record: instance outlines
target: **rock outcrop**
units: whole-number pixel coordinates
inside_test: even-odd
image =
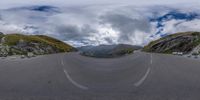
[[[19,55],[29,55],[27,54],[38,55],[51,54],[64,52],[68,52],[75,51],[76,49],[69,45],[63,42],[53,38],[47,36],[39,35],[30,35],[14,34],[10,34],[6,35],[2,34],[0,38],[0,56],[4,56]]]
[[[200,32],[184,32],[182,33],[178,33],[167,36],[152,42],[146,46],[145,46],[143,50],[148,52],[165,53],[181,52],[185,54],[191,53],[193,51],[197,52],[198,50],[198,54],[200,50],[197,48],[200,43]]]

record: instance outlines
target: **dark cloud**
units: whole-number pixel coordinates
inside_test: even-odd
[[[106,42],[111,44],[115,44],[115,43],[112,38],[106,37],[105,40]]]
[[[92,33],[96,33],[98,32],[94,29],[93,29],[88,25],[84,25],[80,27],[79,27],[76,25],[58,25],[60,26],[56,26],[56,31],[62,36],[63,40],[80,40],[84,38],[84,37],[88,37],[91,36]]]
[[[147,19],[143,18],[134,18],[130,16],[119,14],[107,14],[105,15],[100,17],[102,20],[101,24],[109,24],[116,30],[120,31],[121,34],[120,35],[121,38],[120,39],[121,42],[127,40],[125,41],[130,41],[132,37],[135,33],[135,31],[140,31],[145,32],[147,33],[151,31],[151,27],[150,23]]]

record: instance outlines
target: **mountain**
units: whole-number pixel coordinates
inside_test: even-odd
[[[143,50],[148,52],[165,53],[170,53],[168,54],[175,52],[183,52],[184,54],[193,53],[199,53],[200,49],[200,32],[181,32],[183,33],[178,33],[166,36],[155,41],[153,41],[146,46],[145,46]]]
[[[107,45],[91,46],[86,46],[78,48],[82,55],[87,56],[101,58],[109,58],[122,56],[128,54],[133,53],[135,49],[136,50],[141,49],[141,47],[140,46],[136,46],[124,44],[119,44],[117,45]]]
[[[42,35],[29,35],[15,34],[11,34],[3,35],[5,34],[0,34],[0,56],[4,56],[19,55],[28,55],[26,54],[31,53],[35,55],[53,54],[54,53],[69,52],[77,50],[73,47],[59,40],[55,39],[54,38]]]

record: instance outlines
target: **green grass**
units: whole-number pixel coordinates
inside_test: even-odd
[[[47,45],[51,46],[60,50],[60,52],[68,52],[72,50],[73,50],[75,49],[71,46],[59,40],[55,39],[54,38],[42,35],[30,35],[14,34],[6,34],[8,35],[4,35],[5,39],[5,41],[4,45],[12,46],[16,45],[19,41],[20,40],[22,39],[23,40],[26,42],[31,43],[29,42],[40,43],[46,45]]]
[[[4,37],[5,36],[0,34],[0,39]]]
[[[55,39],[54,38],[42,35],[36,35],[38,36],[34,36],[36,37],[42,40],[44,40],[42,41],[54,47],[59,48],[64,52],[68,52],[74,49],[76,49],[67,44],[59,40]]]

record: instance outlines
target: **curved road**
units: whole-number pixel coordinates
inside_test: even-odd
[[[118,58],[110,59],[92,58],[81,56],[77,53],[60,54],[44,56],[37,57],[29,59],[0,59],[0,100],[200,100],[200,61],[177,56],[156,54],[151,54],[140,52],[134,54]]]

